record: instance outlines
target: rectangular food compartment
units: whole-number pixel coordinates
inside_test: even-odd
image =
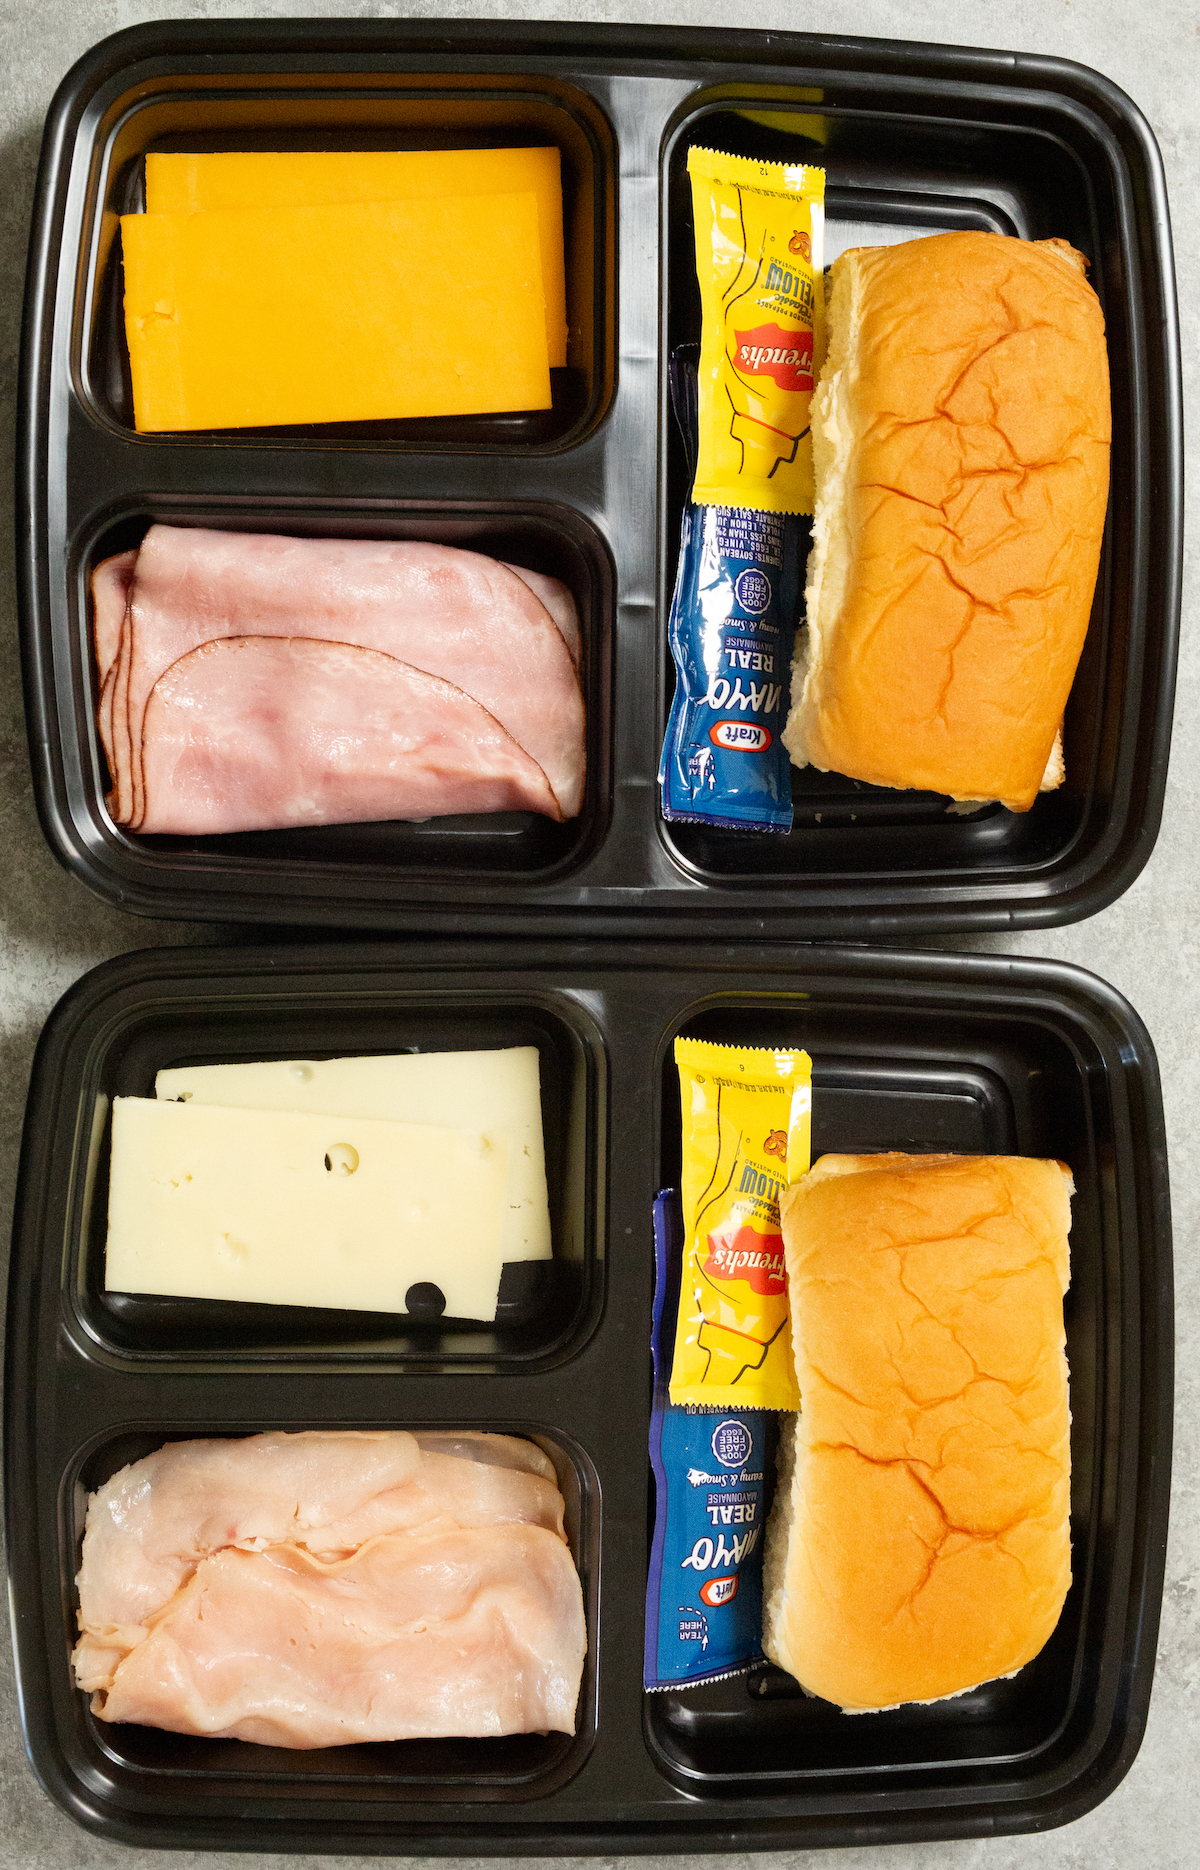
[[[569,873],[586,861],[603,840],[611,808],[612,766],[611,679],[614,596],[611,560],[598,532],[578,513],[548,501],[517,506],[506,502],[445,503],[399,500],[370,503],[224,500],[207,503],[163,495],[120,513],[105,512],[96,531],[78,541],[70,574],[72,686],[89,729],[80,764],[78,812],[93,845],[109,847],[119,839],[122,856],[166,879],[200,861],[224,874],[275,878],[279,888],[337,888],[339,880],[364,870],[396,879],[494,878],[515,882]],[[580,681],[586,712],[586,779],[580,815],[561,823],[534,812],[462,814],[419,821],[392,820],[198,836],[144,835],[115,826],[105,802],[111,781],[97,726],[99,682],[92,636],[91,574],[106,557],[135,547],[153,523],[233,532],[359,540],[418,540],[472,552],[561,580],[574,598],[580,629]]]
[[[408,1367],[465,1370],[541,1368],[567,1357],[592,1330],[602,1302],[605,1064],[603,1042],[585,1010],[535,996],[524,1002],[478,988],[457,1001],[381,992],[355,1005],[336,994],[248,1006],[237,996],[200,1007],[169,1002],[111,1022],[88,1056],[74,1089],[75,1119],[62,1135],[64,1173],[74,1194],[62,1247],[64,1300],[72,1333],[111,1356],[168,1370],[182,1361],[201,1368],[240,1362],[311,1364],[373,1358]],[[538,1048],[553,1252],[551,1261],[509,1262],[502,1273],[496,1321],[458,1320],[438,1314],[435,1294],[429,1310],[395,1314],[108,1292],[104,1284],[112,1098],[153,1096],[156,1072],[173,1066],[398,1053],[487,1050],[531,1045]]]
[[[239,446],[285,442],[325,448],[342,445],[499,450],[560,447],[578,440],[600,419],[612,388],[612,309],[607,263],[613,167],[610,130],[590,98],[541,74],[524,82],[506,74],[473,83],[454,73],[295,73],[290,83],[271,70],[178,71],[107,97],[93,133],[98,169],[81,255],[86,280],[77,363],[80,394],[98,418],[133,434],[132,392],[124,322],[119,216],[145,211],[145,157],[148,152],[180,153],[557,147],[561,155],[569,335],[567,365],[551,372],[553,408],[543,411],[215,431],[182,436],[142,435],[138,440],[195,447],[222,438]]]
[[[825,266],[852,246],[888,244],[958,230],[981,230],[1028,239],[1063,238],[1085,255],[1108,322],[1114,421],[1110,521],[1087,640],[1063,724],[1066,782],[1020,815],[993,803],[968,811],[935,794],[881,787],[813,768],[791,769],[794,825],[788,836],[747,833],[685,822],[663,823],[662,838],[681,865],[716,889],[785,887],[801,879],[819,879],[828,886],[903,871],[910,881],[1043,881],[1102,840],[1112,803],[1115,755],[1124,700],[1119,675],[1128,645],[1110,639],[1138,603],[1127,557],[1116,547],[1112,516],[1128,509],[1134,497],[1129,422],[1137,392],[1126,306],[1107,280],[1103,231],[1117,211],[1058,127],[959,120],[889,122],[867,97],[822,104],[741,99],[723,93],[694,107],[669,140],[666,156],[667,234],[665,312],[667,353],[699,343],[701,317],[687,158],[691,147],[714,148],[761,160],[819,164],[827,172]],[[674,587],[681,516],[692,486],[677,421],[667,411],[663,603]],[[670,650],[663,644],[663,729],[675,685]]]
[[[1066,965],[968,955],[698,942],[666,956],[660,944],[287,946],[151,951],[106,964],[72,988],[48,1022],[33,1070],[14,1232],[7,1335],[7,1494],[18,1672],[29,1753],[48,1792],[81,1823],[112,1839],[186,1847],[480,1854],[734,1851],[1039,1831],[1083,1814],[1111,1791],[1136,1755],[1148,1708],[1163,1570],[1171,1430],[1171,1262],[1165,1149],[1154,1051],[1136,1015],[1111,988]],[[768,1668],[713,1687],[646,1696],[641,1685],[647,1553],[652,1197],[679,1173],[679,1105],[671,1042],[680,1032],[725,1042],[806,1044],[815,1060],[814,1150],[1001,1150],[1061,1156],[1074,1171],[1073,1281],[1066,1308],[1073,1408],[1073,1586],[1061,1624],[1044,1653],[1015,1678],[933,1707],[846,1718]],[[595,1732],[585,1756],[533,1740],[399,1757],[290,1758],[89,1723],[67,1673],[81,1493],[127,1459],[169,1438],[293,1427],[409,1425],[530,1433],[578,1474]],[[588,1081],[572,1102],[567,1159],[587,1158],[586,1311],[553,1346],[534,1324],[519,1356],[482,1330],[470,1355],[420,1357],[415,1327],[384,1342],[292,1337],[258,1348],[226,1332],[213,1349],[192,1324],[171,1351],[140,1336],[127,1348],[77,1275],[82,1216],[102,1198],[86,1178],[113,1091],[150,1089],[156,1067],[187,1058],[320,1055],[414,1044],[539,1042],[562,1083]]]
[[[682,1788],[728,1795],[737,1788],[773,1796],[833,1773],[865,1776],[972,1766],[998,1773],[1069,1747],[1085,1720],[1079,1703],[1103,1638],[1103,1587],[1093,1588],[1102,1515],[1099,1497],[1105,1284],[1120,1277],[1105,1229],[1105,1192],[1079,1054],[1066,1035],[1029,1017],[1019,1021],[962,1008],[942,1017],[926,1008],[890,1010],[882,1043],[877,1013],[851,1006],[774,1006],[730,996],[717,1005],[690,1011],[682,1034],[723,1044],[806,1047],[813,1059],[812,1155],[898,1150],[908,1153],[1011,1154],[1063,1160],[1073,1169],[1070,1287],[1064,1303],[1072,1417],[1072,1587],[1056,1630],[1044,1650],[1017,1674],[940,1703],[852,1716],[803,1692],[788,1674],[767,1664],[742,1677],[681,1693],[655,1692],[645,1698],[646,1741],[670,1778]],[[681,1168],[678,1075],[669,1049],[662,1057],[661,1181],[677,1187]]]
[[[543,1797],[574,1775],[594,1743],[596,1712],[596,1625],[600,1515],[594,1468],[585,1453],[567,1438],[521,1422],[501,1431],[534,1441],[552,1461],[564,1500],[567,1540],[581,1581],[589,1639],[574,1734],[518,1734],[500,1737],[362,1743],[301,1752],[234,1740],[216,1740],[97,1719],[83,1693],[72,1689],[67,1709],[74,1770],[107,1781],[115,1793],[152,1784],[156,1803],[188,1806],[244,1796],[247,1786],[287,1788],[288,1796],[319,1800],[335,1787],[368,1803],[437,1799],[501,1802]],[[77,1572],[89,1494],[128,1463],[139,1460],[170,1441],[294,1429],[297,1422],[260,1419],[233,1427],[197,1422],[187,1431],[173,1424],[169,1433],[140,1427],[110,1433],[81,1447],[64,1473],[61,1488],[61,1591],[68,1653],[76,1640]],[[355,1422],[357,1428],[480,1427],[472,1421],[430,1424],[406,1419]],[[335,1426],[306,1420],[305,1428]]]
[[[67,78],[49,119],[28,276],[21,402],[21,614],[31,754],[41,821],[59,858],[104,898],[145,915],[428,933],[674,936],[683,925],[706,936],[859,937],[1056,925],[1102,908],[1136,877],[1157,836],[1169,745],[1181,564],[1181,415],[1174,279],[1162,165],[1147,125],[1120,90],[1082,67],[1019,55],[797,35],[505,23],[366,21],[186,22],[135,28],[95,48]],[[965,227],[1069,238],[1089,255],[1108,324],[1114,403],[1113,493],[1101,582],[1066,721],[1067,785],[1020,818],[996,806],[952,816],[942,798],[873,789],[833,775],[797,774],[795,828],[787,838],[663,824],[656,774],[673,682],[666,625],[687,479],[665,391],[671,347],[699,336],[684,158],[694,142],[819,162],[829,171],[829,247]],[[498,514],[558,527],[546,563],[581,555],[594,620],[587,694],[591,784],[579,824],[346,827],[172,843],[114,835],[100,805],[91,680],[81,678],[79,565],[105,530],[139,513],[211,514],[224,505],[232,523],[372,529],[474,516],[499,547]],[[549,419],[520,417],[193,436],[138,436],[128,427],[114,224],[136,196],[145,149],[395,146],[551,140],[562,150],[567,187],[571,391]]]

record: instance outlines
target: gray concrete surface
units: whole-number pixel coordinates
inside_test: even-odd
[[[144,5],[135,0],[0,0],[0,507],[11,512],[11,443],[25,245],[42,118],[56,84],[73,60],[103,35],[136,22],[164,17],[344,15],[472,15],[809,29],[1012,48],[1070,57],[1100,69],[1126,88],[1148,116],[1161,144],[1168,172],[1176,242],[1189,425],[1190,530],[1174,748],[1161,838],[1143,877],[1116,906],[1078,927],[991,943],[1017,952],[1065,958],[1098,972],[1128,995],[1148,1023],[1161,1059],[1172,1158],[1178,1295],[1178,1402],[1173,1517],[1157,1675],[1146,1740],[1129,1776],[1106,1804],[1076,1824],[1040,1837],[890,1848],[889,1870],[1183,1870],[1200,1864],[1200,1537],[1196,1496],[1200,1463],[1200,1273],[1197,1265],[1200,1176],[1194,1142],[1200,1097],[1200,874],[1196,830],[1200,798],[1200,642],[1192,625],[1200,589],[1197,560],[1200,406],[1200,18],[1193,0],[1011,0],[1002,6],[985,0],[830,0],[823,6],[744,0],[740,6],[644,0],[612,5],[457,3],[369,6],[199,3]],[[29,1064],[41,1021],[70,981],[107,956],[159,942],[212,940],[216,931],[144,922],[103,907],[58,868],[41,839],[32,801],[18,675],[11,527],[0,523],[0,639],[7,678],[0,688],[0,1213],[9,1214]],[[0,1643],[0,1870],[164,1862],[162,1855],[108,1846],[78,1831],[40,1792],[23,1756],[6,1632]],[[852,1870],[880,1861],[880,1852],[853,1848],[828,1859]],[[301,1859],[263,1856],[242,1864],[300,1864]],[[798,1852],[789,1864],[818,1859]]]

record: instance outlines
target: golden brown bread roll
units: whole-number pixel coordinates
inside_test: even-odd
[[[829,347],[812,408],[816,501],[806,597],[808,628],[798,633],[790,718],[783,736],[794,761],[882,785],[933,790],[961,800],[999,799],[1020,812],[1063,776],[1056,736],[1087,629],[1107,505],[1110,409],[1103,316],[1080,255],[1060,240],[1028,242],[992,233],[962,232],[844,253],[833,265],[828,315]]]
[[[886,1155],[823,1157],[780,1197],[801,1412],[785,1429],[765,1559],[764,1651],[811,1693],[856,1711],[938,1699],[1017,1671],[1038,1653],[1056,1626],[1070,1581],[1070,1446],[1062,1299],[1068,1283],[1069,1173],[1060,1163],[1021,1158]]]

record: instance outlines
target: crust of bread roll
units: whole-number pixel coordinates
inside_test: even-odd
[[[1062,783],[1054,742],[1087,631],[1107,507],[1111,416],[1103,315],[1081,256],[1061,240],[1029,242],[993,233],[961,232],[843,253],[833,264],[828,309],[828,350],[811,410],[817,498],[806,594],[807,628],[799,630],[785,743],[794,761],[884,786],[918,788],[1028,811],[1040,789]]]
[[[801,1411],[785,1431],[765,1555],[764,1652],[809,1692],[855,1712],[939,1700],[1016,1672],[1040,1651],[1057,1624],[1070,1582],[1070,1424],[1062,1299],[1069,1279],[1070,1174],[1061,1163],[1024,1158],[884,1155],[824,1157],[780,1198]]]

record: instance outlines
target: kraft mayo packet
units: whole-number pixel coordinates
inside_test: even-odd
[[[800,600],[803,522],[790,515],[690,504],[684,510],[678,570],[669,623],[669,640],[676,671],[676,688],[660,761],[659,779],[664,819],[787,834],[794,823],[790,755],[782,737],[790,703],[789,664]]]
[[[680,1078],[683,1152],[681,1186],[685,1241],[670,1389],[671,1403],[786,1411],[799,1404],[789,1324],[787,1281],[778,1194],[810,1167],[811,1063],[804,1050],[734,1047],[681,1038],[674,1043]]]
[[[683,1238],[677,1195],[665,1190],[654,1203],[655,1283],[653,1336],[654,1386],[650,1448],[656,1491],[656,1514],[647,1591],[643,1686],[651,1691],[709,1682],[746,1671],[762,1658],[762,1550],[768,1446],[775,1433],[774,1417],[762,1410],[673,1406],[668,1391]]]

